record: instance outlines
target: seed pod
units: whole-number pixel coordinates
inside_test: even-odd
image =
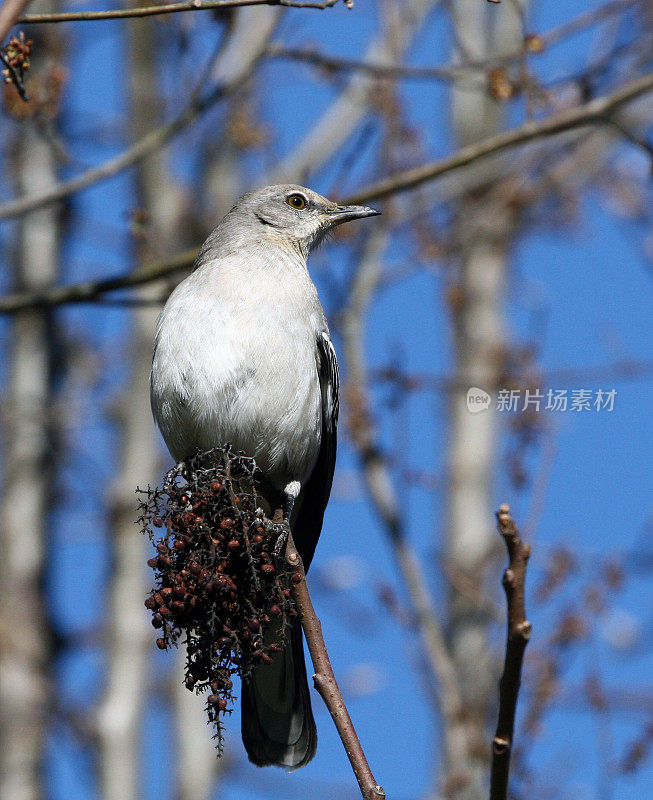
[[[164,650],[168,648],[166,642],[164,638],[158,638],[156,641],[156,645],[160,650]]]

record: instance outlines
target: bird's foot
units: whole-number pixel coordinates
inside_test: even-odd
[[[273,549],[273,555],[277,569],[281,566],[281,563],[285,557],[286,546],[290,535],[290,520],[296,497],[294,482],[286,488],[281,526],[281,530]]]
[[[274,546],[272,555],[274,560],[277,571],[279,571],[285,558],[285,552],[290,533],[290,528],[287,520],[284,520],[279,527],[280,527],[280,531]]]

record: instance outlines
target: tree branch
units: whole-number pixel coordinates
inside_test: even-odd
[[[286,559],[292,571],[292,584],[293,594],[301,619],[302,625],[315,671],[313,678],[315,688],[321,696],[331,715],[342,741],[359,785],[364,800],[379,800],[386,797],[383,789],[374,778],[336,681],[324,640],[320,621],[315,612],[307,586],[303,564],[290,533],[286,553]]]
[[[26,92],[22,79],[7,57],[2,49],[0,49],[0,60],[9,74],[10,81],[14,86],[20,97],[24,102],[28,102],[29,98]]]
[[[379,78],[451,81],[473,68],[466,65],[447,65],[428,67],[422,67],[399,64],[395,65],[331,56],[311,48],[287,48],[273,43],[268,50],[268,54],[271,58],[301,62],[329,71],[338,72],[358,71]]]
[[[29,308],[43,308],[66,303],[92,302],[99,296],[107,292],[146,284],[172,275],[191,266],[197,254],[197,248],[192,248],[165,262],[155,262],[131,273],[95,281],[91,280],[67,286],[52,287],[40,290],[18,292],[0,299],[0,313],[11,313]]]
[[[268,53],[273,58],[303,62],[328,71],[340,72],[358,71],[378,78],[424,80],[438,80],[451,82],[472,71],[478,72],[480,81],[485,85],[487,71],[493,67],[509,64],[523,57],[529,50],[538,53],[620,12],[625,12],[632,6],[642,2],[642,0],[615,0],[601,7],[582,14],[568,22],[544,32],[530,35],[519,48],[507,54],[494,55],[482,60],[464,60],[458,63],[447,64],[425,67],[397,64],[387,64],[369,61],[331,56],[312,48],[289,48],[274,44],[269,48]]]
[[[499,717],[492,747],[492,759],[490,800],[506,800],[508,790],[510,759],[512,749],[515,714],[520,687],[523,656],[531,634],[531,625],[526,618],[524,594],[526,571],[531,547],[522,541],[516,525],[510,514],[508,505],[503,504],[497,513],[498,528],[505,542],[509,558],[509,565],[504,573],[503,582],[508,608],[508,630],[504,668],[500,683]]]
[[[87,21],[130,18],[170,14],[179,12],[266,5],[325,10],[335,5],[341,0],[205,0],[190,0],[186,2],[102,11],[50,13],[26,15],[17,20],[20,24],[41,23],[57,23],[75,21]]]
[[[624,105],[631,102],[653,90],[653,73],[648,73],[628,83],[612,94],[598,98],[580,106],[556,114],[543,120],[529,121],[518,127],[481,140],[461,148],[451,156],[411,169],[377,182],[354,194],[347,202],[356,204],[380,199],[413,188],[454,170],[467,166],[481,159],[526,143],[592,124],[604,124],[607,117]]]
[[[223,51],[225,59],[229,65],[229,77],[222,81],[218,80],[213,89],[200,97],[203,80],[203,73],[184,110],[169,122],[147,134],[117,156],[67,181],[60,182],[41,192],[17,198],[0,206],[0,220],[25,214],[48,205],[108,178],[135,164],[155,152],[188,127],[202,114],[218,102],[239,89],[248,79],[265,51],[272,32],[272,27],[262,36],[259,46],[253,51],[245,53],[240,62],[233,63],[234,54],[230,51],[227,43]],[[219,57],[215,65],[214,73],[221,74],[222,63]]]
[[[5,0],[0,8],[0,45],[16,22],[23,8],[27,4],[28,0]]]

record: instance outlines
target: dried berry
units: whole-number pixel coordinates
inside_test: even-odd
[[[256,467],[253,460],[218,449],[174,467],[167,475],[162,489],[147,490],[143,501],[140,521],[154,543],[158,555],[147,562],[154,571],[155,586],[145,605],[153,612],[153,624],[165,633],[156,643],[160,650],[183,641],[186,645],[185,686],[191,691],[208,693],[207,713],[216,730],[217,746],[221,750],[222,720],[232,704],[233,675],[249,677],[253,670],[273,661],[273,654],[286,646],[290,618],[296,614],[290,590],[291,576],[273,562],[272,552],[283,529],[255,512],[259,507],[254,476]],[[273,635],[268,628],[273,617],[275,621]],[[154,521],[166,521],[159,527]]]

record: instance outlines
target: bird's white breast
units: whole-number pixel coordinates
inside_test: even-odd
[[[268,479],[281,490],[291,480],[304,481],[311,472],[319,449],[321,430],[321,400],[315,339],[325,320],[314,286],[300,261],[288,276],[287,258],[275,268],[274,254],[270,254],[263,269],[243,263],[241,256],[202,266],[177,287],[164,307],[158,324],[152,373],[152,403],[154,414],[171,454],[178,460],[225,443],[254,457]]]

